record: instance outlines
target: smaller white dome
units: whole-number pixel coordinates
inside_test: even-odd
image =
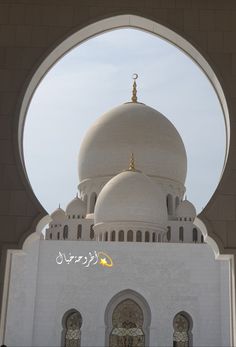
[[[150,178],[138,171],[124,171],[111,179],[103,188],[98,197],[94,212],[95,224],[99,223],[128,222],[131,224],[137,222],[152,224],[162,228],[166,228],[167,218],[167,212],[164,194],[161,187]]]
[[[77,195],[67,206],[66,209],[66,215],[72,215],[83,217],[81,216],[85,217],[86,215],[86,206],[85,202],[81,200]]]
[[[66,217],[65,215],[65,211],[59,207],[60,208],[58,208],[51,214],[52,222],[54,223],[58,223],[60,224],[64,222]]]
[[[179,218],[191,218],[192,221],[196,216],[196,210],[194,206],[191,202],[187,200],[183,200],[179,205],[176,210],[176,216]]]

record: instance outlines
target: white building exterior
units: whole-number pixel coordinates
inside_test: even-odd
[[[24,246],[24,250],[11,255],[10,284],[7,289],[8,304],[6,309],[5,332],[5,345],[10,346],[130,346],[222,346],[230,346],[229,277],[228,261],[216,261],[213,252],[204,241],[201,231],[194,225],[196,211],[193,205],[184,198],[187,167],[186,151],[180,136],[172,124],[159,112],[136,101],[136,83],[134,82],[132,102],[119,106],[100,117],[87,133],[81,146],[79,159],[80,197],[76,196],[68,205],[65,212],[59,207],[51,216],[51,221],[44,237],[36,236]],[[135,153],[128,164],[130,153]]]

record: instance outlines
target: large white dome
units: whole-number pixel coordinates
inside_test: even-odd
[[[140,172],[134,171],[124,171],[114,177],[105,185],[100,193],[95,207],[95,211],[94,215],[95,219],[95,224],[101,223],[124,222],[141,222],[154,224],[163,228],[166,227],[167,219],[167,211],[164,194],[160,186],[150,178]]]
[[[90,178],[110,176],[114,176],[123,170],[126,166],[127,160],[132,151],[135,155],[136,161],[141,171],[149,176],[153,176],[170,179],[182,184],[185,182],[187,167],[187,161],[185,147],[179,134],[171,122],[164,116],[156,110],[141,103],[134,103],[130,102],[119,106],[109,111],[97,119],[87,132],[81,146],[79,156],[79,175],[80,181]]]

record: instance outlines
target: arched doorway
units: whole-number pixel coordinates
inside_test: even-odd
[[[112,298],[108,304],[105,313],[106,337],[106,346],[113,347],[118,347],[122,346],[127,347],[143,347],[149,345],[149,329],[151,321],[151,311],[147,302],[140,294],[132,290],[128,289],[118,293]]]
[[[141,309],[137,303],[133,300],[129,299],[126,299],[117,305],[113,312],[112,319],[112,325],[113,327],[109,339],[109,347],[118,347],[122,346],[127,347],[145,347],[145,335],[142,328],[143,324],[143,313]]]

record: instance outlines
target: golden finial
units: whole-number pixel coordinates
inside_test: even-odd
[[[129,166],[129,169],[127,170],[132,171],[136,171],[135,166],[135,162],[134,155],[132,152],[131,154]]]
[[[133,103],[137,103],[137,86],[136,81],[138,77],[138,74],[136,73],[134,73],[132,77],[133,81],[134,81],[133,84],[132,97],[131,99]]]

